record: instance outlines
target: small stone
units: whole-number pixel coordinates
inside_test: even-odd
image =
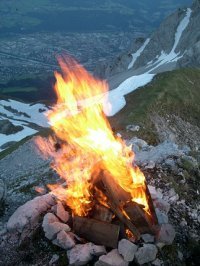
[[[166,245],[170,245],[172,244],[175,237],[175,231],[172,225],[170,224],[162,224],[158,233],[156,239],[158,243],[160,242],[166,244]]]
[[[183,260],[183,256],[182,252],[178,251],[178,258],[182,261]]]
[[[177,194],[169,198],[169,201],[170,203],[174,203],[178,201],[179,199],[179,195]]]
[[[150,263],[155,266],[159,266],[163,265],[163,261],[161,261],[161,260],[157,258],[157,259]]]
[[[125,261],[129,262],[133,261],[135,254],[138,248],[137,245],[134,244],[126,239],[121,239],[123,240],[120,240],[118,245],[118,249],[119,255],[120,253],[123,257]]]
[[[155,260],[156,258],[157,253],[158,251],[156,246],[152,244],[144,244],[143,247],[139,248],[135,255],[136,260],[139,265],[141,265],[147,263],[148,263]]]
[[[140,126],[136,125],[132,125],[134,124],[130,125],[127,125],[126,128],[127,131],[133,131],[131,132],[139,131],[140,130]]]
[[[154,207],[159,209],[167,214],[169,212],[170,208],[170,204],[166,201],[161,198],[158,198],[153,201]]]
[[[81,265],[85,265],[92,260],[93,257],[91,253],[91,249],[90,245],[86,244],[79,244],[72,248],[71,250],[67,251],[67,255],[69,260],[69,265],[74,265],[78,266]]]
[[[121,255],[119,253],[117,249],[114,249],[111,251],[106,255],[101,256],[97,262],[96,261],[95,266],[128,266],[129,264],[129,263],[125,261]]]
[[[105,248],[104,246],[96,245],[92,243],[88,243],[90,246],[91,251],[90,251],[92,255],[96,256],[100,256],[105,254],[107,253]]]
[[[157,216],[158,222],[160,225],[163,224],[167,224],[168,222],[168,216],[162,212],[157,208],[155,208],[155,211]]]
[[[183,218],[180,224],[181,227],[183,227],[187,226],[187,221]]]
[[[154,186],[148,185],[148,188],[150,193],[153,200],[157,199],[161,199],[163,197],[162,193],[156,190]]]
[[[60,202],[59,201],[55,207],[55,213],[58,218],[63,222],[66,223],[69,219],[69,214],[64,208],[62,203]]]
[[[156,244],[157,248],[161,250],[165,245],[164,243],[159,242],[157,243]]]
[[[145,166],[145,169],[154,169],[156,165],[155,162],[151,161]]]
[[[45,233],[45,236],[50,240],[54,239],[55,238],[57,233],[63,230],[64,231],[69,232],[71,230],[69,226],[66,224],[59,222],[58,218],[53,214],[51,213],[47,213],[44,217],[42,226]]]
[[[155,237],[153,235],[147,234],[142,234],[141,236],[142,240],[146,243],[154,243],[154,241]]]
[[[54,254],[49,262],[49,266],[52,266],[58,262],[59,258],[60,257],[56,254]]]
[[[169,198],[170,198],[176,195],[176,193],[174,189],[175,188],[171,188],[168,193]]]
[[[52,213],[48,213],[44,216],[43,221],[43,226],[48,225],[55,222],[59,222],[58,218],[53,214]]]
[[[53,240],[52,243],[64,249],[68,250],[74,247],[75,246],[75,242],[73,238],[68,233],[63,230],[61,231],[57,234],[56,239]]]

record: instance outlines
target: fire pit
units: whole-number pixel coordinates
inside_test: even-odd
[[[110,107],[107,97],[107,93],[108,87],[105,81],[98,80],[93,77],[81,66],[72,59],[64,57],[59,57],[59,63],[63,74],[55,73],[57,81],[55,87],[57,95],[57,103],[47,114],[51,127],[54,132],[54,136],[47,139],[37,138],[37,145],[44,155],[52,158],[52,166],[57,172],[66,185],[65,186],[51,185],[49,186],[57,199],[65,203],[67,207],[71,210],[73,223],[73,229],[76,234],[94,243],[114,248],[118,245],[119,237],[123,237],[139,239],[141,233],[149,233],[154,234],[156,230],[157,220],[149,191],[143,174],[137,166],[133,165],[134,161],[134,154],[130,147],[127,147],[124,141],[119,137],[115,136],[103,112],[103,108]]]

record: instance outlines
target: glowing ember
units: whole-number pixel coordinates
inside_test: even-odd
[[[134,157],[131,147],[127,147],[120,137],[115,137],[103,112],[102,101],[97,100],[103,97],[105,102],[107,93],[108,87],[105,81],[98,80],[93,77],[80,65],[71,59],[60,57],[58,61],[61,67],[63,74],[55,73],[56,81],[55,88],[58,100],[56,105],[47,114],[51,126],[57,139],[50,138],[47,140],[40,138],[37,139],[37,143],[41,151],[47,156],[51,156],[53,160],[52,166],[57,172],[62,179],[66,180],[67,188],[53,187],[53,192],[57,197],[65,200],[67,205],[73,210],[74,214],[81,216],[86,216],[92,207],[93,201],[93,185],[95,177],[101,170],[105,170],[109,172],[117,184],[121,186],[125,191],[130,193],[133,201],[145,206],[145,210],[149,213],[148,205],[145,190],[145,177],[138,167],[133,167],[132,164]],[[106,198],[101,195],[100,200],[106,206]],[[59,149],[55,150],[55,143],[59,141]]]

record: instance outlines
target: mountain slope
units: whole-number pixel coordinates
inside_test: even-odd
[[[110,82],[111,88],[116,87],[116,79],[119,83],[131,76],[147,72],[152,73],[157,73],[184,67],[199,67],[200,65],[200,0],[195,0],[191,8],[186,8],[180,9],[165,19],[157,30],[147,39],[136,39],[129,51],[125,52],[115,60],[109,64],[105,64],[96,68],[96,74],[101,77],[108,78]]]
[[[121,131],[126,136],[137,135],[144,138],[152,143],[171,139],[170,140],[190,145],[193,149],[197,146],[200,147],[200,123],[199,119],[200,115],[200,108],[199,104],[200,100],[200,70],[196,69],[182,69],[163,73],[156,75],[152,82],[144,87],[137,90],[125,96],[127,104],[122,110],[113,117],[110,118],[111,123],[116,131]],[[132,132],[128,130],[124,130],[129,124],[135,124],[139,125],[141,129],[137,132]]]

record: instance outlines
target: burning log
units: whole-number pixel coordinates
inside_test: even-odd
[[[131,200],[131,196],[130,193],[127,192],[122,189],[114,180],[114,179],[109,172],[104,170],[104,171],[101,172],[101,177],[100,179],[103,184],[104,189],[106,192],[106,194],[109,194],[109,198],[113,199],[112,200],[112,202],[114,202],[116,206],[121,206],[125,204],[127,202]]]
[[[134,202],[129,202],[124,206],[124,210],[127,214],[129,217],[131,221],[137,228],[140,233],[154,233],[151,220],[145,212],[140,205]]]
[[[112,224],[105,222],[99,221],[97,220],[84,217],[75,216],[73,219],[73,228],[75,233],[79,235],[79,236],[88,240],[96,244],[103,245],[109,247],[116,248],[118,244],[118,241],[120,228],[118,225]]]
[[[147,184],[145,182],[146,188],[146,192],[145,190],[147,197],[148,203],[151,214],[151,221],[153,225],[158,225],[158,221],[157,216],[155,212],[155,210],[152,199],[151,195],[148,188]]]
[[[106,196],[108,200],[107,199],[107,203],[114,214],[119,218],[121,222],[125,224],[125,225],[134,235],[136,239],[140,239],[140,233],[131,221],[123,210],[123,206],[127,201],[131,200],[131,195],[123,190],[114,180],[108,171],[103,171],[101,174],[101,178],[98,183],[97,186],[101,187],[101,189]]]
[[[97,220],[99,220],[105,222],[111,222],[113,217],[113,213],[110,210],[110,209],[104,206],[97,204],[96,204],[93,211],[93,215],[92,217]]]

